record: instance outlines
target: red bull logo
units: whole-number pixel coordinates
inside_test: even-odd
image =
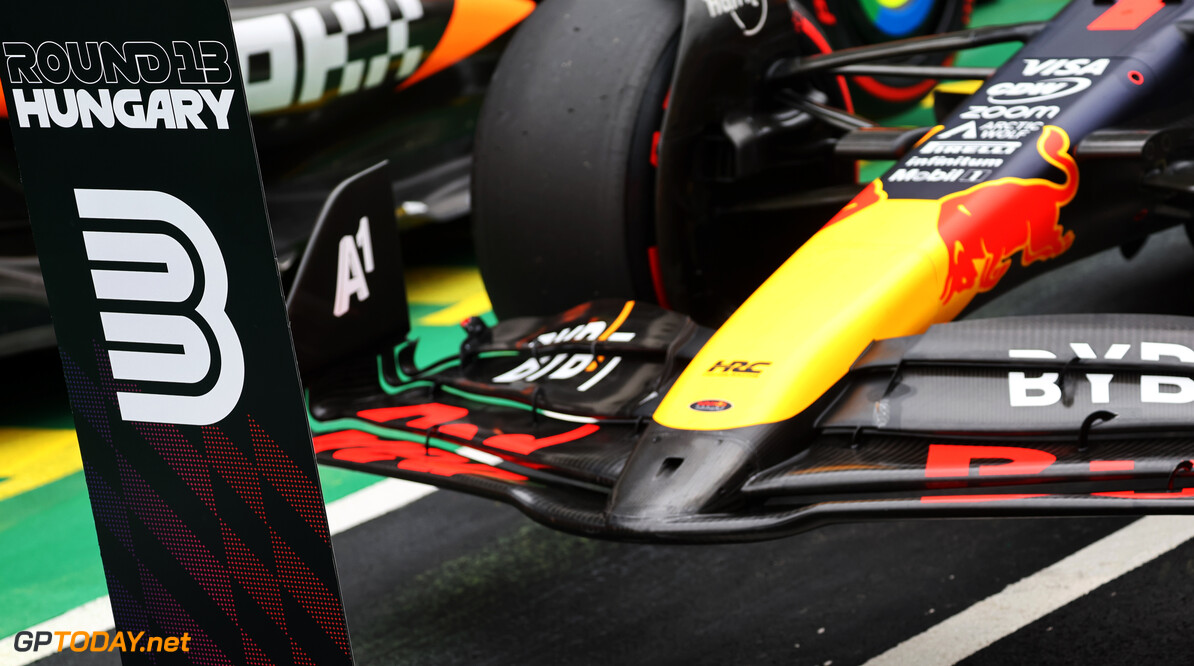
[[[1069,154],[1070,140],[1064,130],[1055,126],[1045,126],[1037,142],[1037,150],[1043,159],[1063,172],[1065,178],[1060,184],[1044,178],[1030,179],[1007,177],[979,184],[936,201],[924,200],[926,204],[937,203],[937,229],[948,255],[948,268],[940,297],[941,304],[947,304],[958,294],[987,291],[995,287],[1010,268],[1013,257],[1019,252],[1022,266],[1060,256],[1073,245],[1075,234],[1059,225],[1060,209],[1072,201],[1078,189],[1078,171],[1074,158]],[[889,198],[881,181],[877,180],[869,185],[825,226],[831,226]]]
[[[970,290],[987,291],[994,288],[1010,267],[1012,256],[1019,252],[1022,266],[1060,256],[1072,246],[1075,233],[1063,229],[1059,222],[1061,208],[1072,201],[1078,189],[1078,170],[1073,157],[1069,154],[1070,140],[1065,131],[1055,126],[1045,126],[1036,146],[1042,158],[1065,173],[1065,181],[1059,184],[1043,178],[1025,179],[1008,177],[977,185],[962,192],[947,196],[942,200],[938,228],[950,256],[949,269],[941,299],[946,304],[956,295]]]
[[[837,223],[851,216],[857,212],[887,198],[887,194],[883,189],[882,182],[877,179],[867,186],[824,226],[828,227]]]

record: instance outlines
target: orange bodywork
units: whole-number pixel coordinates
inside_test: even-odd
[[[537,7],[532,0],[455,0],[453,11],[444,34],[432,52],[414,73],[399,85],[400,90],[453,65],[470,56],[525,19]]]
[[[1020,253],[1020,264],[1027,266],[1037,261],[1055,258],[1071,247],[1075,233],[1063,229],[1059,222],[1061,208],[1072,201],[1078,189],[1078,168],[1069,152],[1070,138],[1058,127],[1046,126],[1038,142],[1038,152],[1044,160],[1064,173],[1064,182],[1057,183],[1041,178],[1026,179],[1007,177],[974,186],[941,199],[938,217],[938,230],[950,256],[948,271],[940,298],[946,304],[956,295],[973,291],[984,292],[993,289],[1008,270],[1013,255]],[[887,200],[881,181],[876,180],[845,207],[827,226],[843,221],[863,209]],[[991,224],[990,212],[999,210],[1003,223]]]
[[[933,324],[953,320],[978,293],[992,289],[1008,271],[1017,253],[1022,266],[1056,257],[1070,250],[1076,235],[1059,224],[1060,210],[1073,199],[1078,187],[1078,170],[1070,151],[1070,137],[1059,127],[1045,126],[1035,148],[1043,160],[1065,174],[1061,183],[1044,178],[999,178],[938,199],[892,199],[877,180],[778,269],[715,334],[692,361],[656,410],[654,420],[667,427],[690,430],[726,430],[788,420],[811,406],[840,379],[872,340],[919,334]],[[705,372],[721,363],[734,361],[767,364],[751,376]],[[707,400],[720,400],[731,407],[713,413],[693,406]]]

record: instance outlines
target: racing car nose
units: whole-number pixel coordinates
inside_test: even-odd
[[[652,424],[643,434],[634,453],[630,457],[610,499],[609,518],[612,525],[634,531],[644,529],[644,524],[718,510],[732,501],[736,490],[749,475],[759,470],[758,441],[745,437],[738,431],[688,431]]]

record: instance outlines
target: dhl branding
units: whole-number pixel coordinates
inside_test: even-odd
[[[571,380],[586,372],[591,375],[577,387],[577,392],[585,392],[600,383],[620,364],[622,357],[616,356],[610,358],[592,353],[565,354],[554,354],[549,358],[540,359],[536,357],[529,358],[516,367],[493,378],[493,383],[506,384],[518,382],[534,382],[542,380]],[[571,342],[630,342],[636,338],[635,332],[618,330],[625,322],[635,305],[635,301],[628,301],[619,315],[611,324],[598,320],[536,336],[536,343],[544,345],[561,344]]]
[[[881,181],[873,182],[773,274],[712,337],[662,401],[654,416],[657,423],[677,429],[718,430],[779,422],[803,412],[834,386],[873,340],[919,334],[933,324],[954,320],[978,293],[993,289],[1008,272],[1017,253],[1023,266],[1061,256],[1073,246],[1076,234],[1060,225],[1060,210],[1074,199],[1080,181],[1067,133],[1057,126],[1043,126],[1035,146],[1046,170],[1058,169],[1057,183],[1046,177],[1003,177],[936,199],[890,198]],[[746,354],[772,362],[766,372],[747,382],[727,382],[708,370],[724,359],[744,358]],[[724,412],[697,412],[688,406],[713,394],[735,406]]]

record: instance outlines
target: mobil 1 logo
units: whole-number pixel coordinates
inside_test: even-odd
[[[991,169],[939,168],[926,169],[911,167],[901,167],[890,174],[885,180],[898,183],[907,182],[950,183],[978,183],[987,180],[993,172]]]

